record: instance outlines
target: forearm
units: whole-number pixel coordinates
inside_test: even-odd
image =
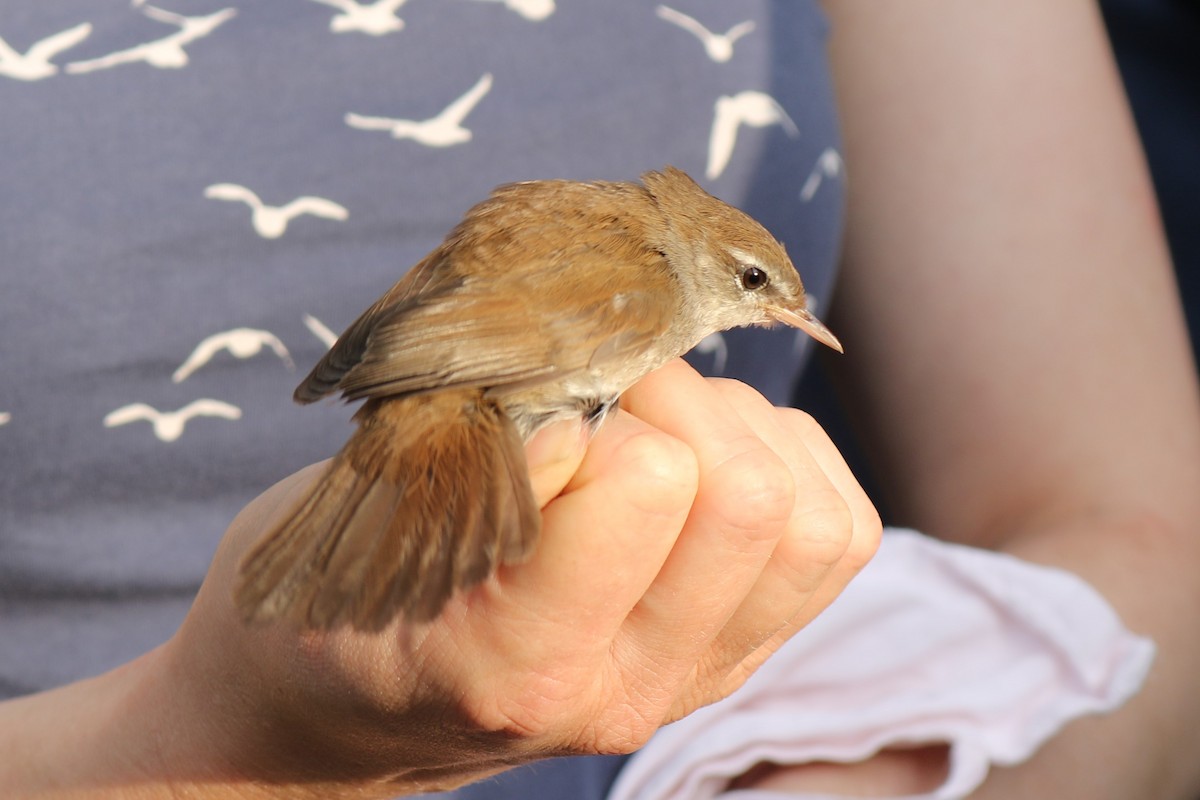
[[[1127,704],[1109,716],[1079,719],[1050,741],[1030,761],[1016,768],[996,769],[976,796],[980,798],[1043,797],[1086,797],[1098,800],[1124,800],[1128,798],[1194,798],[1198,780],[1196,755],[1200,750],[1194,722],[1200,710],[1194,687],[1200,664],[1200,643],[1196,641],[1194,620],[1200,612],[1192,557],[1181,555],[1180,541],[1192,533],[1170,529],[1160,518],[1118,520],[1080,519],[1074,524],[1063,522],[1050,531],[1029,530],[1004,543],[1003,550],[1032,561],[1060,566],[1083,577],[1112,603],[1128,627],[1155,640],[1158,654],[1143,688]]]
[[[174,674],[168,644],[106,674],[0,704],[0,794],[7,798],[72,798],[138,800],[193,798],[338,798],[397,797],[405,792],[403,784],[355,780],[318,782],[252,779],[234,764],[234,749],[247,756],[251,751],[220,735],[209,710],[196,707],[204,701]],[[220,692],[212,692],[212,700],[219,700]]]
[[[160,708],[143,707],[141,701],[161,651],[155,651],[108,673],[45,692],[0,703],[0,784],[6,797],[27,798],[172,797],[176,777],[182,784],[182,775],[169,775],[159,751],[160,738],[168,735],[177,742],[187,729],[160,730]]]
[[[891,5],[829,0],[834,26],[833,55],[846,126],[850,229],[834,321],[849,354],[838,368],[889,491],[897,521],[947,539],[998,549],[1078,573],[1105,595],[1131,629],[1154,638],[1160,651],[1144,692],[1113,717],[1077,722],[1022,768],[997,772],[993,796],[1184,797],[1200,788],[1200,745],[1194,725],[1200,703],[1191,687],[1200,659],[1189,624],[1200,612],[1200,587],[1193,575],[1199,559],[1200,395],[1146,170],[1097,15],[1091,3],[986,2],[958,5],[921,1]],[[1072,761],[1105,768],[1068,769]]]

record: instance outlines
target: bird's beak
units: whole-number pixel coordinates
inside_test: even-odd
[[[801,330],[810,336],[840,353],[844,352],[843,348],[839,341],[830,330],[809,311],[805,309],[798,312],[790,309],[778,306],[769,306],[767,310],[771,317],[776,320]]]

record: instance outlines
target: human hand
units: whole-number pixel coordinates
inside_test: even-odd
[[[316,477],[316,466],[291,476],[249,505],[232,524],[189,617],[175,638],[159,652],[162,726],[179,733],[161,746],[161,763],[181,768],[176,782],[252,784],[266,794],[303,785],[324,797],[342,790],[385,796],[452,787],[530,760],[560,754],[629,752],[644,743],[659,726],[729,694],[787,639],[828,605],[873,553],[881,530],[877,514],[830,441],[811,418],[799,411],[774,408],[749,387],[731,381],[705,380],[678,360],[651,375],[625,395],[622,406],[586,448],[569,425],[546,431],[530,444],[531,476],[543,513],[543,538],[530,562],[505,568],[475,590],[456,596],[437,620],[418,627],[399,620],[382,633],[300,630],[285,622],[245,627],[233,607],[230,593],[240,555]]]

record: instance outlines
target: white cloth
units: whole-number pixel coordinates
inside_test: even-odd
[[[795,764],[817,761],[859,761],[885,747],[944,742],[950,747],[949,775],[941,788],[918,797],[939,800],[966,796],[984,780],[990,766],[1022,762],[1071,718],[1114,710],[1139,690],[1155,654],[1152,642],[1128,632],[1106,601],[1082,579],[1063,571],[1034,565],[1006,555],[941,542],[911,531],[889,529],[874,560],[826,612],[790,641],[732,696],[661,730],[624,768],[608,800],[765,800],[769,798],[826,797],[759,790],[724,790],[729,780],[761,762]]]

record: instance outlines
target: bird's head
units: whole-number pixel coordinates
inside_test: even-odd
[[[764,227],[744,213],[710,195],[682,171],[669,166],[662,171],[643,174],[642,181],[663,214],[666,226],[662,248],[696,317],[697,332],[702,335],[735,327],[781,323],[795,327],[841,353],[842,348],[836,337],[810,312],[803,284],[783,246]]]

